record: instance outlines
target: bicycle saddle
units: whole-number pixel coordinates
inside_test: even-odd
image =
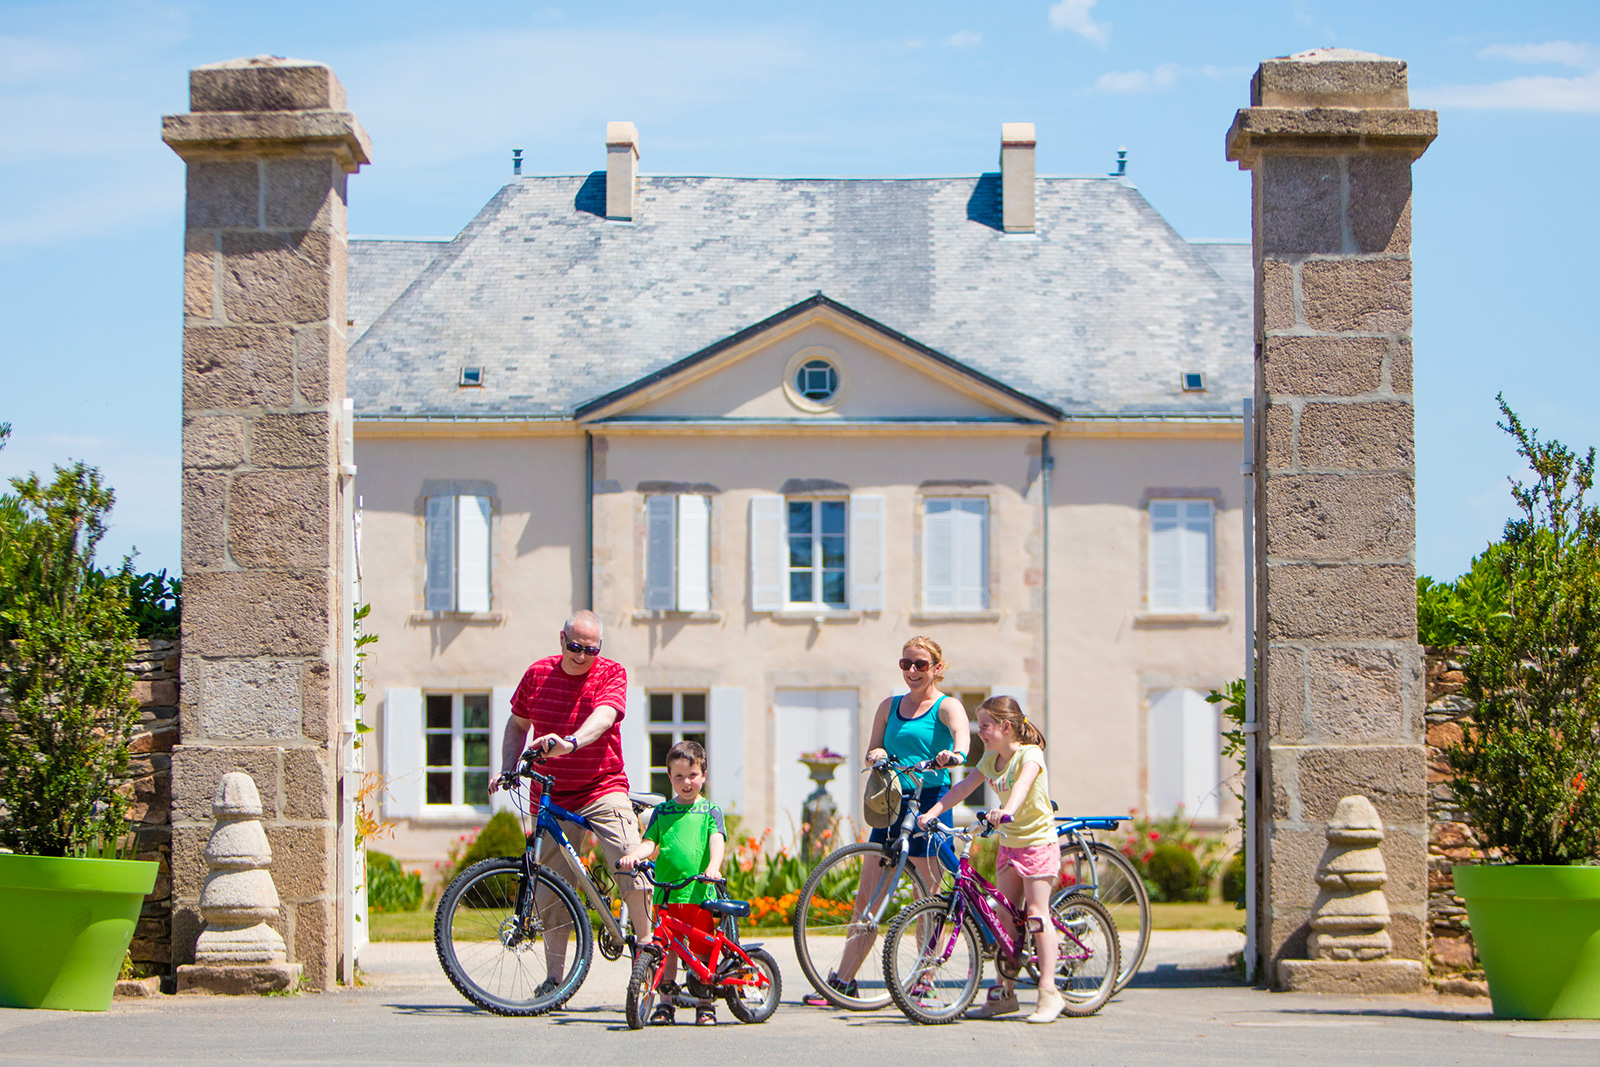
[[[748,901],[736,900],[707,900],[700,902],[700,907],[717,914],[741,918],[748,917],[751,913],[751,906]]]
[[[636,810],[651,808],[665,802],[665,797],[652,793],[642,793],[630,791],[628,795],[629,800]]]

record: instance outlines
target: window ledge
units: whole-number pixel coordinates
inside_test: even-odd
[[[774,621],[788,623],[839,622],[858,621],[865,617],[866,612],[852,609],[790,607],[768,613]]]
[[[723,621],[725,613],[717,610],[701,611],[686,611],[674,609],[644,609],[631,612],[631,621],[638,623],[661,621],[696,623],[717,623]]]
[[[996,609],[942,609],[928,610],[912,611],[908,620],[914,624],[953,622],[996,622],[1002,618],[1003,613]]]
[[[412,625],[424,625],[436,623],[461,623],[472,625],[498,626],[503,624],[508,616],[503,612],[495,612],[422,611],[411,613],[407,621]]]
[[[1135,613],[1133,621],[1136,627],[1147,628],[1169,628],[1199,626],[1222,626],[1229,623],[1231,616],[1228,612],[1146,612]]]
[[[486,805],[481,808],[470,805],[431,805],[422,807],[420,813],[409,817],[414,824],[426,824],[444,826],[472,826],[481,825],[493,814],[491,806]]]

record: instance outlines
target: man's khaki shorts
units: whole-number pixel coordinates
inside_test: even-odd
[[[634,888],[634,880],[631,874],[616,872],[617,865],[623,853],[641,841],[638,819],[626,793],[618,792],[602,796],[576,811],[588,821],[606,859],[608,869],[617,883],[619,894],[626,894]],[[558,866],[578,890],[579,882],[577,874],[570,870],[571,859],[547,838],[541,838],[541,862]],[[583,829],[576,824],[563,821],[561,825],[568,839],[581,856],[586,846]],[[559,862],[555,862],[553,853],[559,853]]]

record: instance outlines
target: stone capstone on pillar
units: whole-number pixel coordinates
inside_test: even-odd
[[[288,964],[284,938],[269,924],[281,918],[279,898],[270,873],[272,853],[262,821],[263,807],[255,781],[244,772],[229,772],[219,780],[212,808],[215,825],[203,854],[209,870],[200,893],[199,910],[206,927],[195,944],[196,963],[177,968],[178,992],[255,993],[291,990],[297,985],[303,971],[301,964]]]

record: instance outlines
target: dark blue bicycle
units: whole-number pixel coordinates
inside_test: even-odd
[[[508,787],[525,778],[541,786],[533,829],[527,833],[525,849],[521,856],[492,858],[472,865],[452,882],[441,898],[435,917],[434,940],[440,963],[453,985],[473,1004],[502,1015],[534,1016],[561,1007],[581,986],[590,968],[597,941],[603,957],[616,960],[633,939],[623,930],[615,886],[602,863],[599,881],[585,868],[560,825],[562,821],[590,830],[587,820],[549,800],[552,778],[533,769],[532,763],[543,763],[543,755],[529,748],[516,771],[500,779]],[[539,841],[547,840],[568,869],[568,878],[540,861]],[[637,812],[663,799],[651,794],[629,794]],[[525,828],[529,814],[516,790],[512,792]]]

